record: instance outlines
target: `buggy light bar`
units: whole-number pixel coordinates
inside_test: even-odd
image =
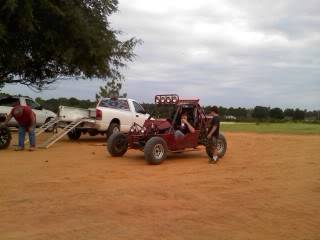
[[[179,96],[176,94],[168,94],[164,95],[156,95],[155,98],[155,104],[177,104],[179,101]]]

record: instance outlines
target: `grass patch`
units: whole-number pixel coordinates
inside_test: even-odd
[[[285,123],[258,123],[260,124],[252,123],[222,123],[221,126],[221,130],[227,132],[244,132],[267,133],[274,133],[297,134],[320,134],[320,124],[300,123],[296,123],[289,122]]]

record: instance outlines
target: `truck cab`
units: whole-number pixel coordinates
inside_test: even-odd
[[[14,106],[18,105],[25,106],[29,106],[35,114],[36,116],[36,125],[39,126],[43,125],[46,122],[50,121],[51,119],[56,117],[55,113],[49,110],[43,109],[43,107],[32,99],[32,98],[20,96],[7,96],[9,97],[4,97],[0,99],[0,114],[5,115],[5,116],[9,114]],[[9,121],[8,126],[12,127],[16,127],[19,125],[18,124],[14,118],[13,118]]]
[[[99,100],[96,109],[96,127],[98,131],[107,131],[107,134],[110,135],[114,132],[120,131],[123,132],[129,132],[131,126],[135,123],[143,126],[145,120],[149,118],[149,114],[147,114],[142,106],[136,101],[132,99],[122,98],[103,98]]]

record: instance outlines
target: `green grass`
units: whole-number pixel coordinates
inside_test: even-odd
[[[258,123],[260,124],[252,123],[222,123],[221,126],[221,131],[230,132],[244,132],[267,133],[273,133],[296,134],[320,134],[320,124],[299,123],[295,123],[290,122],[286,123]]]

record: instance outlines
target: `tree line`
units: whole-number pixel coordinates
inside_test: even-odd
[[[287,120],[301,121],[305,120],[312,121],[319,121],[320,113],[319,111],[315,111],[302,110],[298,108],[290,108],[282,109],[278,107],[273,108],[261,106],[255,106],[254,108],[232,107],[226,107],[220,106],[219,110],[221,118],[225,121],[276,121],[289,121]],[[73,97],[69,98],[65,98],[51,99],[46,100],[39,98],[35,100],[45,108],[57,112],[60,105],[70,106],[74,107],[85,108],[95,108],[97,102],[89,100],[80,100]],[[165,106],[158,106],[152,103],[142,103],[142,105],[146,111],[146,112],[154,114],[157,117],[162,117],[166,118],[172,112],[172,108]],[[204,106],[204,111],[208,114],[212,106]]]
[[[225,121],[237,121],[241,122],[250,121],[273,121],[277,122],[293,120],[294,121],[320,121],[320,111],[313,110],[313,111],[304,110],[297,108],[290,108],[282,109],[278,107],[270,108],[272,107],[258,106],[253,107],[255,108],[233,107],[226,107],[220,106],[219,111],[221,118]],[[95,108],[98,101],[86,100],[81,100],[74,97],[68,98],[52,98],[46,100],[38,97],[34,100],[46,109],[50,110],[57,113],[60,105],[75,107],[80,108]],[[172,107],[164,106],[158,106],[153,103],[142,103],[142,105],[147,112],[154,115],[155,117],[164,118],[168,117],[168,115],[172,113],[173,109]],[[210,113],[211,106],[204,106],[203,108],[206,114]],[[2,93],[0,91],[0,97],[4,96],[8,96],[10,94]],[[102,95],[100,90],[99,94]]]

